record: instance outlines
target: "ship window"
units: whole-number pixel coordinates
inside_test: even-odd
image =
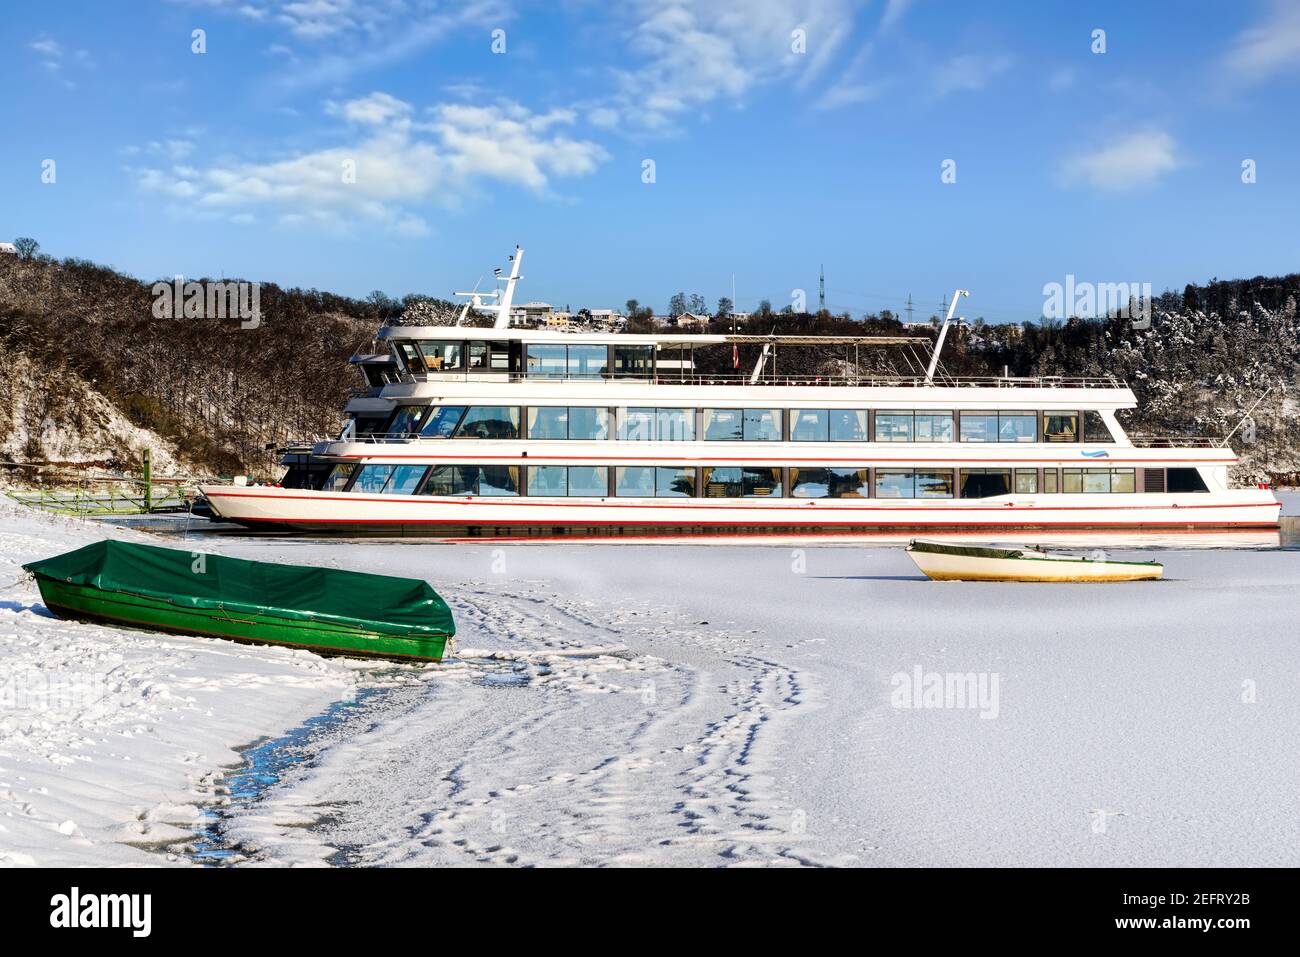
[[[423,340],[418,344],[424,358],[424,366],[427,371],[443,371],[458,370],[462,368],[463,343],[459,341],[441,341]]]
[[[960,419],[961,442],[992,442],[997,441],[998,431],[998,417],[996,413],[973,412],[961,412]]]
[[[570,345],[568,349],[568,371],[570,376],[576,378],[604,378],[608,368],[608,347],[601,345]]]
[[[438,466],[433,468],[423,490],[424,495],[448,497],[473,495],[477,492],[478,469],[473,466]]]
[[[829,412],[825,410],[791,410],[789,414],[791,440],[800,442],[813,441],[827,442],[830,436],[829,429]]]
[[[425,419],[420,430],[421,435],[428,437],[441,438],[447,438],[454,434],[455,430],[466,410],[465,406],[441,406],[432,409],[430,413]]]
[[[1085,410],[1084,415],[1084,441],[1090,443],[1109,444],[1113,443],[1114,439],[1108,426],[1100,414],[1094,410]]]
[[[413,494],[427,470],[427,466],[419,465],[402,465],[394,468],[388,480],[382,490],[383,494]]]
[[[394,436],[415,434],[419,432],[420,426],[424,416],[429,410],[429,406],[411,405],[404,405],[397,408],[387,429],[387,433]]]
[[[469,360],[468,367],[471,371],[487,369],[488,364],[488,343],[481,341],[470,341],[468,348],[468,352]]]
[[[738,441],[744,437],[744,414],[742,409],[703,409],[703,428],[705,441]]]
[[[1006,495],[1011,492],[1011,471],[1007,469],[961,469],[961,498],[982,498]]]
[[[1046,442],[1076,442],[1079,438],[1079,418],[1077,412],[1063,412],[1049,411],[1043,413],[1043,437]]]
[[[745,409],[744,414],[743,431],[744,441],[782,441],[782,420],[781,409]]]
[[[1049,494],[1056,494],[1059,490],[1058,480],[1059,476],[1058,470],[1054,469],[1043,469],[1043,492]]]
[[[875,476],[875,496],[879,498],[915,498],[915,475],[912,470],[894,469],[877,469]]]
[[[619,439],[631,441],[692,441],[695,434],[695,414],[693,409],[624,408],[619,410]]]
[[[527,434],[529,439],[568,439],[568,409],[564,407],[529,407],[528,412]]]
[[[915,440],[919,442],[952,442],[954,437],[954,418],[952,412],[942,412],[928,413],[916,412],[915,417]]]
[[[344,490],[356,468],[356,464],[336,464],[330,471],[321,487],[322,491],[336,492]]]
[[[419,352],[412,341],[407,340],[395,342],[395,352],[402,365],[408,373],[417,373],[422,374],[426,371]]]
[[[654,365],[654,346],[615,345],[613,349],[615,378],[648,378],[652,376]]]
[[[362,467],[352,487],[351,491],[382,494],[412,494],[427,469],[427,466],[416,466],[385,464],[370,464]]]
[[[620,496],[641,497],[653,497],[655,485],[654,467],[650,466],[616,467],[616,495]]]
[[[703,489],[705,498],[782,497],[783,491],[781,469],[764,467],[712,467],[703,469]]]
[[[563,466],[530,466],[528,469],[527,492],[529,496],[567,496],[568,483],[567,478],[567,468]]]
[[[1198,469],[1194,468],[1169,468],[1166,472],[1166,491],[1170,493],[1185,493],[1208,492],[1206,484]]]
[[[912,412],[877,412],[875,419],[875,442],[910,442],[913,438],[914,421]]]
[[[866,441],[868,437],[868,410],[831,410],[829,414],[830,441]]]
[[[1092,469],[1074,468],[1063,469],[1062,486],[1064,493],[1114,493],[1135,492],[1135,469],[1118,469],[1096,468]]]
[[[919,470],[915,472],[915,478],[916,498],[953,498],[953,470],[947,470]]]
[[[796,498],[867,498],[869,493],[869,469],[807,468],[792,468],[792,496]]]
[[[1037,413],[999,413],[998,420],[998,442],[1034,442],[1036,438]]]
[[[454,434],[453,438],[496,439],[519,439],[520,409],[515,407],[476,406],[470,407]]]
[[[528,437],[534,439],[564,439],[603,440],[608,438],[608,409],[601,407],[530,407],[528,411]]]
[[[608,493],[608,466],[569,466],[568,471],[568,495],[573,496],[596,497],[606,497]]]
[[[616,468],[616,494],[620,496],[643,497],[695,497],[695,469],[689,468],[642,466]]]
[[[1018,494],[1036,494],[1038,490],[1038,472],[1034,469],[1015,469],[1015,492]]]
[[[527,358],[527,376],[535,378],[562,378],[566,375],[567,365],[567,348],[563,345],[528,344],[526,352]]]

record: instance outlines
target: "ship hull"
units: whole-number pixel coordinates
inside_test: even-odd
[[[1237,490],[1205,494],[1107,494],[1101,503],[1096,495],[1041,495],[941,501],[881,499],[716,501],[705,499],[596,499],[580,501],[542,498],[394,496],[257,487],[203,486],[201,490],[218,518],[255,529],[285,533],[439,537],[589,537],[800,534],[825,535],[891,531],[956,530],[1023,531],[1084,529],[1175,530],[1276,530],[1281,505],[1267,490]]]

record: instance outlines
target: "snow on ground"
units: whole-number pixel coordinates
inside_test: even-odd
[[[249,557],[427,577],[454,608],[461,660],[411,674],[424,686],[360,706],[361,717],[256,804],[231,811],[230,831],[247,853],[271,862],[380,864],[931,865],[1300,865],[1292,824],[1300,808],[1300,774],[1290,757],[1300,725],[1300,685],[1293,644],[1300,551],[1162,550],[1166,581],[1109,585],[928,583],[896,546],[496,544],[266,540],[204,536],[193,547]],[[158,861],[112,840],[178,838],[163,822],[188,820],[199,801],[221,797],[216,769],[236,761],[230,747],[291,727],[375,676],[307,654],[57,622],[44,616],[33,590],[0,591],[0,675],[77,668],[114,676],[105,707],[62,717],[10,708],[0,712],[0,856],[12,863]],[[100,528],[0,511],[0,586],[18,563],[96,538]]]
[[[480,659],[432,677],[425,700],[330,748],[266,801],[237,817],[233,833],[282,862],[320,861],[339,849],[348,863],[429,864],[1296,865],[1300,860],[1292,829],[1300,804],[1300,772],[1291,758],[1300,724],[1300,685],[1294,646],[1300,552],[1161,550],[1167,581],[1108,585],[931,583],[899,549],[839,547],[387,543],[324,546],[350,567],[425,575],[451,598],[465,644],[527,653],[512,666],[532,683],[515,687],[485,680]],[[971,690],[970,699],[939,696],[940,707],[902,707],[919,668],[918,705],[933,674]],[[558,659],[544,652],[581,644],[625,646],[627,658]]]
[[[172,841],[189,833],[177,827],[198,817],[196,802],[212,794],[214,771],[241,761],[231,749],[289,728],[352,691],[356,682],[357,666],[285,649],[254,648],[216,640],[168,636],[54,620],[44,608],[34,582],[21,580],[20,565],[108,537],[147,540],[139,533],[27,511],[0,500],[0,865],[159,864],[168,859],[134,846]]]

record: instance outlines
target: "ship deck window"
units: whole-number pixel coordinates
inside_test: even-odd
[[[563,345],[528,344],[526,350],[526,373],[529,378],[564,378],[567,373],[567,347]]]
[[[1098,411],[1087,409],[1084,413],[1084,441],[1089,443],[1106,444],[1111,444],[1115,441],[1110,429]]]
[[[912,470],[904,469],[877,469],[875,475],[875,488],[874,493],[876,498],[915,498],[915,475]]]
[[[875,442],[909,442],[913,440],[914,430],[914,417],[912,412],[877,412],[875,418]]]
[[[613,350],[613,374],[615,378],[651,378],[654,370],[654,345],[614,345]]]
[[[962,469],[960,473],[960,493],[962,498],[981,498],[1008,495],[1011,490],[1011,469]]]
[[[954,437],[954,416],[952,412],[940,412],[928,413],[916,412],[915,417],[915,440],[919,442],[952,442]]]
[[[960,437],[962,442],[997,442],[998,430],[998,417],[996,413],[974,412],[961,412],[960,417]]]
[[[361,467],[350,491],[377,494],[413,494],[427,470],[426,466],[383,464],[369,464]]]
[[[421,423],[429,410],[429,406],[417,405],[403,405],[397,407],[386,430],[388,435],[397,436],[416,434],[420,429]]]
[[[423,490],[424,495],[448,497],[469,496],[517,496],[519,492],[520,467],[516,466],[457,465],[453,466],[438,466],[431,469],[429,478]]]
[[[1036,442],[1037,413],[999,413],[998,420],[998,442]]]
[[[830,440],[834,442],[847,441],[866,441],[868,437],[868,410],[838,410],[829,411]]]
[[[953,497],[954,482],[952,469],[941,470],[916,470],[915,475],[916,498],[949,498]]]
[[[321,486],[322,491],[336,492],[344,490],[357,466],[352,463],[344,464],[340,463],[333,466]]]
[[[617,496],[640,497],[695,497],[695,469],[689,468],[654,466],[630,466],[616,468],[616,492]]]
[[[705,441],[740,441],[743,437],[744,415],[742,409],[703,409],[703,437]]]
[[[608,347],[601,345],[569,345],[568,350],[568,373],[571,378],[604,378],[608,370]]]
[[[518,439],[520,435],[520,422],[521,416],[519,407],[474,406],[469,408],[453,435],[457,439]]]
[[[439,406],[432,409],[429,415],[425,418],[420,430],[421,435],[428,437],[441,438],[447,438],[452,436],[465,413],[467,406]]]
[[[606,440],[609,436],[609,410],[603,407],[537,407],[528,408],[528,438],[534,439]]]
[[[421,340],[418,345],[423,356],[425,371],[450,371],[462,369],[463,353],[463,342],[457,341]]]
[[[1062,472],[1062,491],[1066,493],[1135,493],[1135,470],[1118,468],[1064,468]]]
[[[692,441],[695,437],[695,413],[692,409],[630,407],[619,410],[619,439],[627,441]]]
[[[779,497],[783,496],[782,471],[779,467],[708,467],[703,470],[703,494],[705,498]]]
[[[1166,491],[1170,493],[1186,493],[1209,492],[1208,488],[1198,469],[1194,468],[1169,468],[1166,472]]]
[[[869,496],[869,469],[799,467],[791,470],[792,498],[865,498]]]
[[[1054,411],[1043,412],[1043,437],[1046,442],[1076,442],[1079,438],[1079,417],[1077,412],[1069,411],[1064,412]]]
[[[529,466],[527,494],[531,496],[572,497],[606,497],[608,493],[608,468],[604,466]]]
[[[799,442],[816,441],[824,442],[829,440],[829,410],[802,410],[790,410],[789,415],[791,440]]]
[[[743,437],[745,441],[782,441],[782,414],[780,409],[744,409]]]
[[[1056,494],[1059,490],[1059,474],[1057,469],[1043,469],[1043,492],[1047,494]]]
[[[1038,474],[1036,469],[1015,469],[1015,490],[1016,494],[1036,494],[1038,490]]]

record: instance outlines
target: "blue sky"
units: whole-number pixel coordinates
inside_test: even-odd
[[[1045,282],[1150,282],[1157,291],[1207,279],[1293,272],[1300,268],[1300,125],[1300,1],[961,4],[931,0],[551,0],[162,0],[7,3],[0,41],[9,92],[0,100],[0,238],[34,235],[49,254],[100,260],[139,277],[226,275],[363,295],[373,289],[446,295],[488,276],[518,242],[527,247],[519,298],[609,308],[633,296],[662,310],[674,291],[729,297],[733,272],[742,309],[766,297],[779,308],[801,287],[815,305],[818,264],[826,264],[828,305],[836,311],[901,310],[910,292],[925,317],[955,285],[972,290],[965,316],[1019,322],[1041,313]],[[1243,161],[1254,160],[1257,182],[1242,183]],[[55,182],[42,183],[42,162],[55,160]],[[955,161],[956,182],[941,182],[944,161]],[[193,30],[204,30],[205,53],[194,53]],[[643,182],[644,161],[654,161],[654,183]]]

